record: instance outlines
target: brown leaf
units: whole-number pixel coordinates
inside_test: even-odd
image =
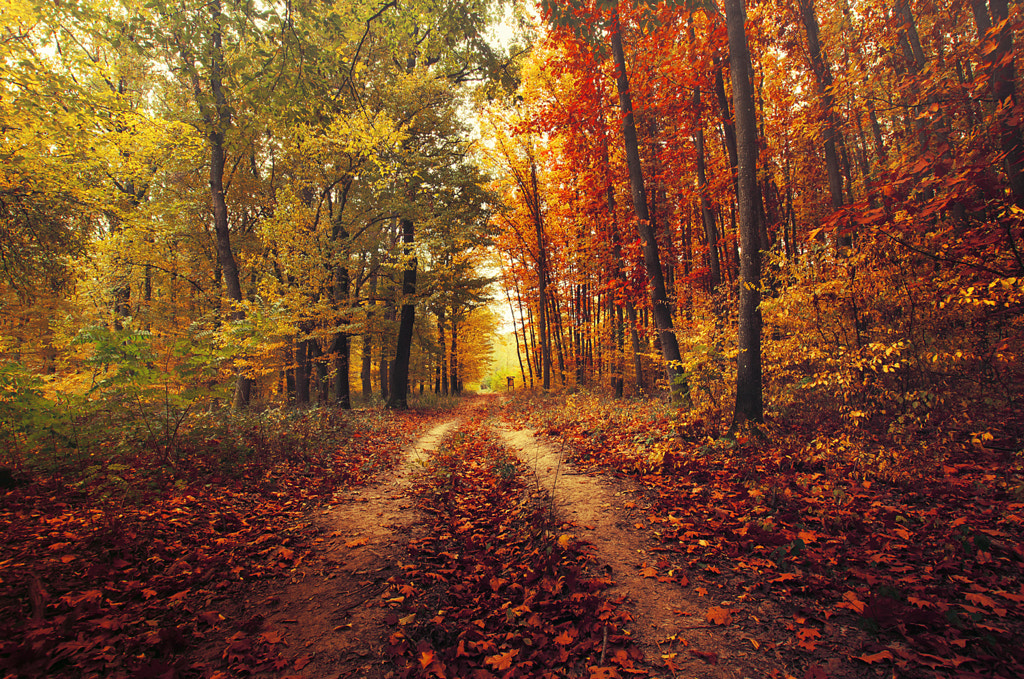
[[[695,656],[702,659],[706,662],[713,665],[717,665],[718,659],[717,653],[713,652],[708,652],[690,649],[690,653]]]
[[[706,618],[708,622],[717,625],[728,625],[732,623],[733,619],[732,614],[734,610],[718,607],[711,607],[706,614]]]
[[[279,644],[283,644],[284,642],[280,632],[276,630],[270,630],[261,634],[261,639],[265,642],[274,645]]]

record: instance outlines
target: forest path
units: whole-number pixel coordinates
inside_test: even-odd
[[[430,423],[391,474],[378,483],[339,494],[336,503],[316,516],[321,531],[311,554],[286,584],[271,583],[247,599],[238,619],[255,619],[265,635],[277,632],[283,644],[280,672],[261,676],[392,679],[398,675],[386,652],[389,638],[396,630],[388,579],[401,575],[410,541],[421,539],[430,529],[411,492],[417,475],[446,436],[473,414],[487,413],[482,421],[517,456],[534,478],[526,483],[545,490],[560,531],[592,546],[594,575],[608,578],[614,584],[600,595],[609,599],[622,599],[633,620],[626,628],[644,654],[643,676],[737,679],[792,675],[770,640],[769,627],[782,622],[785,614],[770,602],[737,601],[735,590],[702,582],[689,583],[686,574],[665,561],[644,508],[643,491],[626,479],[579,470],[565,460],[564,444],[539,439],[531,429],[514,428],[502,421],[499,396],[469,400],[456,411]],[[744,623],[715,620],[717,608],[725,616],[740,607],[750,614]],[[826,677],[847,676],[832,666]]]

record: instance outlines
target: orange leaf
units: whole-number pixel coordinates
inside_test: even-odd
[[[716,625],[727,625],[731,624],[733,620],[732,616],[733,610],[719,607],[712,607],[707,611],[706,616],[707,621]]]
[[[874,654],[868,655],[856,656],[855,659],[863,661],[869,664],[873,664],[885,660],[893,660],[893,656],[891,652],[887,650],[882,651]]]
[[[802,648],[808,651],[813,651],[815,648],[821,636],[821,634],[819,630],[812,628],[801,628],[797,633],[797,645]]]
[[[973,592],[968,592],[966,595],[966,599],[971,602],[976,604],[990,608],[997,608],[998,604],[991,598],[985,594]]]
[[[859,614],[864,612],[866,608],[866,604],[858,598],[857,592],[847,591],[843,596],[843,601],[836,605],[839,608],[845,608],[853,611]]]
[[[276,630],[271,630],[261,634],[261,639],[265,642],[274,645],[279,644],[283,644],[284,642],[280,632]]]
[[[485,662],[499,671],[503,671],[508,670],[511,666],[513,658],[519,653],[519,649],[512,649],[505,653],[489,656],[485,658]]]
[[[425,670],[433,661],[435,655],[433,651],[425,651],[420,654],[419,662]]]
[[[571,644],[574,640],[574,635],[570,635],[568,629],[557,636],[554,640],[555,643],[562,646],[567,646]]]
[[[344,545],[348,548],[353,548],[368,545],[368,540],[365,536],[348,542]]]

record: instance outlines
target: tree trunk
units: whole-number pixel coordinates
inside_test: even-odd
[[[351,410],[350,364],[351,360],[351,345],[349,333],[339,332],[334,335],[330,351],[334,361],[335,382],[334,399],[342,409]],[[351,282],[348,267],[337,267],[335,272],[334,301],[336,309],[348,304]]]
[[[762,366],[761,361],[760,260],[757,199],[757,132],[752,81],[752,67],[745,29],[745,14],[744,0],[724,0],[736,121],[738,170],[737,174],[740,244],[740,292],[738,320],[737,392],[733,424],[734,429],[746,421],[763,422]]]
[[[368,311],[365,330],[363,335],[361,365],[361,380],[362,394],[364,401],[368,403],[372,400],[372,353],[373,345],[371,327],[372,311]],[[372,261],[371,265],[374,269],[370,277],[369,306],[372,310],[376,305],[377,283],[376,261]]]
[[[438,314],[438,339],[441,357],[440,372],[440,383],[439,388],[441,394],[446,395],[450,394],[449,371],[449,351],[445,334],[446,311],[443,306]]]
[[[633,204],[637,220],[637,229],[643,242],[643,251],[656,327],[658,332],[669,386],[674,397],[684,398],[688,393],[688,387],[683,378],[678,343],[674,333],[671,306],[667,296],[664,278],[660,261],[658,244],[652,229],[649,215],[632,104],[622,42],[617,5],[611,29],[612,50],[617,71],[617,87],[623,120],[623,131]]]
[[[453,314],[451,326],[451,348],[450,371],[451,393],[454,395],[461,395],[462,391],[462,386],[458,344],[458,318]]]
[[[228,299],[238,304],[243,300],[238,269],[231,246],[228,213],[223,184],[226,161],[225,134],[231,124],[231,113],[223,86],[223,68],[222,35],[219,28],[221,21],[221,0],[213,0],[210,5],[212,25],[216,27],[211,31],[211,61],[209,82],[214,108],[211,112],[208,106],[201,106],[210,150],[209,182],[216,239],[216,248]],[[239,410],[248,406],[251,392],[251,380],[239,371],[237,375],[233,406]],[[238,306],[232,314],[232,319],[238,321],[244,319],[244,311]],[[196,100],[203,101],[205,96],[195,82]]]
[[[647,393],[647,385],[644,377],[643,370],[639,333],[637,327],[638,322],[636,308],[632,305],[627,306],[627,316],[630,328],[631,352],[632,350],[636,389],[638,394],[643,394]]]
[[[602,161],[606,177],[605,194],[610,226],[614,269],[610,275],[624,288],[629,284],[624,271],[624,265],[617,213],[617,206],[610,164],[607,134],[602,134]],[[617,311],[615,368],[613,372],[612,384],[616,398],[623,397],[625,369],[623,306],[612,296],[609,302]],[[638,339],[633,345],[636,364],[639,368]],[[635,318],[632,328],[635,336]],[[638,389],[640,376],[637,370]]]
[[[534,196],[532,209],[538,246],[538,255],[537,264],[539,299],[538,304],[538,327],[541,343],[542,381],[542,388],[546,391],[550,389],[551,358],[551,344],[549,335],[547,307],[547,266],[546,243],[543,220],[540,205],[539,190],[535,162],[531,154],[531,182]]]
[[[566,365],[564,355],[564,331],[561,314],[558,303],[558,295],[553,293],[550,297],[550,313],[548,325],[554,334],[556,353],[558,359],[559,371],[559,383],[563,388],[566,383]],[[552,317],[554,320],[553,324],[551,321]]]
[[[515,317],[515,313],[508,287],[506,286],[505,291],[510,310],[510,315],[512,322],[517,355],[521,374],[523,388],[527,383],[526,375],[524,367],[522,353],[519,342],[519,336]],[[525,336],[524,341],[525,344]]]
[[[832,91],[833,82],[829,66],[822,53],[819,35],[819,25],[815,10],[814,0],[799,0],[801,16],[806,31],[811,67],[814,74],[825,117],[824,126],[823,145],[832,209],[837,210],[841,209],[844,203],[843,196],[843,183],[837,149],[841,143],[841,135],[835,113],[835,103]]]
[[[407,402],[409,367],[415,316],[415,306],[413,297],[416,292],[417,259],[413,256],[414,226],[413,220],[403,219],[402,224],[404,251],[405,256],[410,258],[403,275],[402,294],[403,300],[394,367],[391,376],[391,387],[387,405],[389,409],[405,410],[409,407]]]
[[[296,392],[295,373],[294,366],[296,358],[296,348],[295,337],[290,337],[286,346],[285,351],[286,370],[284,370],[285,376],[285,389],[286,401],[291,404],[295,402],[296,396]]]
[[[309,344],[310,340],[307,339],[296,342],[295,353],[295,363],[294,370],[295,374],[296,404],[300,406],[305,406],[309,404],[310,398],[310,381],[308,357],[309,355]]]
[[[615,308],[615,315],[613,316],[615,325],[615,365],[612,377],[612,383],[615,399],[623,398],[624,386],[625,358],[624,355],[624,314],[622,306],[614,305],[614,301],[610,302]]]
[[[339,332],[335,334],[332,349],[332,353],[334,357],[335,380],[334,399],[342,409],[350,410],[352,406],[351,401],[350,377],[351,347],[350,336],[346,333]]]
[[[699,86],[694,89],[693,99],[696,117],[695,148],[696,146],[698,189],[700,197],[701,213],[708,250],[711,288],[715,289],[720,285],[722,280],[718,246],[718,235],[714,216],[708,194],[708,186],[706,168],[705,138],[701,113],[701,92]],[[694,31],[691,27],[691,36]]]
[[[513,282],[516,290],[521,322],[524,348],[524,352],[526,356],[527,370],[529,377],[529,385],[532,390],[534,386],[534,378],[535,374],[533,361],[531,359],[531,354],[532,350],[530,338],[527,334],[527,316],[524,312],[524,308],[521,293],[517,279],[513,277]],[[532,325],[530,331],[532,335]],[[526,383],[524,380],[524,388]]]
[[[318,401],[319,404],[324,404],[328,401],[330,381],[326,361],[318,341],[314,339],[309,342],[308,348],[309,356],[310,375],[316,375],[316,385]]]

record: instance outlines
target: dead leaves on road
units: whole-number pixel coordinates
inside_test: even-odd
[[[391,587],[409,593],[396,607],[399,615],[416,614],[416,623],[398,628],[392,636],[390,650],[404,677],[565,677],[594,676],[617,677],[645,673],[637,668],[640,655],[621,628],[628,615],[599,594],[610,582],[587,574],[587,558],[576,541],[552,523],[545,497],[527,488],[519,462],[475,420],[445,439],[415,488],[422,507],[431,518],[429,534],[411,542],[412,561]]]
[[[215,672],[281,671],[284,640],[279,630],[263,629],[262,619],[226,620],[227,598],[245,582],[279,576],[299,567],[308,551],[312,528],[306,519],[309,507],[327,501],[337,488],[358,485],[393,464],[416,416],[355,415],[342,422],[338,416],[312,412],[307,416],[338,418],[333,436],[303,437],[305,428],[324,434],[323,424],[298,418],[280,438],[262,428],[235,433],[249,445],[243,452],[219,450],[224,438],[210,438],[202,448],[183,450],[175,468],[155,467],[143,455],[116,470],[128,490],[114,497],[104,488],[59,480],[22,486],[0,495],[0,525],[4,526],[0,556],[0,673],[6,676],[115,677],[203,676]],[[199,645],[218,643],[223,652],[216,662],[189,657]]]

